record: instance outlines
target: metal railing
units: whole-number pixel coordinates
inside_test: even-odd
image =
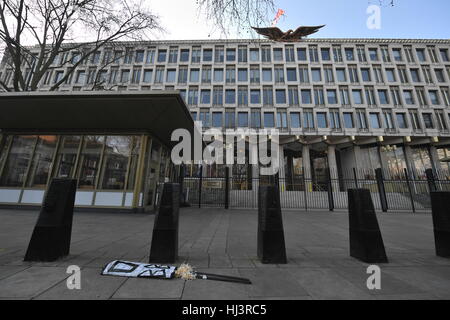
[[[253,177],[245,175],[231,175],[228,167],[222,176],[209,177],[201,175],[180,177],[177,182],[182,182],[184,198],[191,206],[202,207],[233,208],[258,208],[258,189],[260,185],[274,184],[278,185],[280,194],[281,207],[287,209],[299,209],[304,210],[319,209],[332,211],[338,209],[348,209],[348,189],[361,188],[370,190],[373,202],[376,210],[386,212],[407,211],[412,212],[431,210],[430,190],[450,191],[450,176],[448,171],[438,171],[431,169],[420,171],[416,170],[412,171],[405,170],[395,171],[376,169],[353,169],[345,171],[334,171],[328,168],[313,171],[312,177],[307,177],[301,172],[296,171],[296,174],[285,173],[283,177],[277,176],[267,176]]]

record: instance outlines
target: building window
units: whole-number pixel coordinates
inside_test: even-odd
[[[274,47],[273,52],[274,61],[283,61],[283,49],[281,48],[275,48]]]
[[[311,104],[312,102],[311,90],[303,89],[301,92],[302,104]]]
[[[248,55],[247,51],[247,47],[245,46],[239,46],[238,49],[238,62],[242,63],[246,63],[247,61],[247,55]]]
[[[406,120],[406,114],[404,113],[398,113],[396,114],[397,124],[400,129],[404,129],[408,128]]]
[[[341,68],[337,69],[336,68],[337,81],[340,82],[346,82],[347,80],[345,69]]]
[[[212,62],[212,49],[203,49],[203,62]]]
[[[179,84],[183,84],[187,83],[188,77],[188,67],[186,66],[181,66],[179,67],[178,76],[178,82]]]
[[[374,129],[380,129],[381,127],[379,116],[379,114],[377,113],[370,113],[370,117],[371,127]]]
[[[221,87],[214,87],[213,92],[213,105],[215,105],[219,106],[223,105],[223,88]]]
[[[244,128],[249,126],[248,119],[248,112],[238,112],[238,127]]]
[[[164,63],[166,62],[167,54],[167,50],[158,50],[158,55],[157,62],[160,63]]]
[[[306,48],[297,48],[297,60],[300,61],[307,61],[307,52]]]
[[[328,126],[327,121],[327,117],[326,113],[322,112],[318,112],[317,115],[317,124],[318,128],[327,128]]]
[[[168,69],[166,73],[166,82],[169,83],[174,83],[176,80],[176,69]]]
[[[133,69],[133,71],[131,83],[135,84],[139,84],[141,80],[141,74],[142,70],[140,68],[138,69]]]
[[[330,49],[328,48],[322,48],[321,51],[321,55],[322,61],[330,61],[331,59],[330,53]]]
[[[251,104],[260,104],[261,102],[261,93],[259,89],[252,89],[250,92],[250,100]]]
[[[122,70],[121,77],[121,83],[128,83],[130,79],[129,80],[130,74],[130,70]],[[162,78],[161,81],[162,83]]]
[[[295,62],[295,54],[294,47],[292,46],[286,46],[285,49],[285,58],[286,62]]]
[[[346,60],[349,61],[353,61],[355,60],[354,51],[352,48],[346,48],[345,50]]]
[[[228,104],[235,104],[236,102],[236,93],[234,89],[229,89],[225,90],[225,103]]]
[[[180,52],[180,62],[188,62],[189,60],[189,51],[190,53],[189,49],[181,49]]]
[[[190,87],[188,93],[188,104],[191,105],[198,105],[198,88],[196,87]]]
[[[287,117],[287,111],[285,110],[280,110],[278,111],[277,112],[277,128],[281,128],[284,129],[288,128]]]
[[[241,106],[248,106],[248,88],[246,87],[239,87],[238,90],[238,105]]]
[[[314,121],[314,117],[312,109],[305,109],[304,112],[304,117],[303,115],[304,123],[304,128],[307,129],[313,129],[315,126]]]
[[[439,105],[439,101],[438,92],[433,90],[434,91],[429,91],[429,95],[430,99],[432,105]]]
[[[235,111],[233,110],[226,110],[225,115],[225,127],[228,128],[235,128]]]
[[[248,80],[248,69],[246,68],[239,68],[238,71],[238,81],[241,82],[247,82]]]
[[[327,96],[328,104],[338,104],[337,94],[336,90],[332,89],[333,90],[328,89],[327,92]]]
[[[298,88],[296,87],[288,87],[288,93],[289,105],[292,106],[297,106],[299,105],[299,101]]]
[[[223,125],[223,113],[221,112],[213,112],[212,115],[212,127],[219,128],[221,128]]]
[[[343,114],[345,126],[345,128],[349,129],[353,129],[354,127],[353,113],[348,113],[348,112]]]
[[[211,100],[211,90],[207,89],[202,89],[201,92],[201,103],[204,104],[210,104]]]
[[[319,68],[313,68],[312,71],[312,78],[313,82],[321,82],[322,80],[321,69]]]
[[[202,83],[211,83],[211,73],[212,71],[210,66],[203,66],[202,69]]]
[[[224,61],[224,47],[215,47],[215,56],[214,61],[217,63],[223,63]]]
[[[157,83],[163,83],[164,75],[164,67],[157,67],[155,73],[155,78],[154,82]]]
[[[424,122],[425,128],[428,129],[434,129],[434,126],[432,118],[432,114],[430,113],[423,113],[422,115]]]
[[[201,48],[199,47],[193,47],[192,52],[191,62],[194,63],[200,63],[201,59]]]
[[[232,48],[228,48],[226,51],[226,58],[227,62],[234,62],[236,59],[236,49]]]
[[[413,105],[414,103],[413,92],[409,90],[405,90],[404,93],[404,100],[407,105]]]
[[[264,115],[264,127],[267,128],[273,128],[275,127],[275,123],[274,114],[273,112],[265,112]]]
[[[234,84],[236,81],[236,70],[234,66],[228,66],[226,69],[226,83],[229,84]]]
[[[388,93],[387,95],[387,90],[378,90],[378,92],[380,104],[389,104]]]
[[[259,53],[259,49],[257,48],[253,48],[251,49],[250,50],[250,61],[253,62],[259,62],[260,60]]]
[[[287,81],[296,82],[297,80],[297,72],[296,68],[287,68]]]
[[[393,49],[392,51],[394,59],[394,61],[399,62],[403,61],[401,49]]]
[[[353,95],[353,102],[356,104],[363,104],[363,101],[362,94],[361,90],[354,90],[352,91]]]
[[[273,88],[271,87],[263,87],[263,104],[266,106],[273,106]]]
[[[275,66],[274,72],[275,80],[276,83],[283,83],[285,82],[284,77],[284,68],[281,66]]]
[[[290,115],[290,124],[291,128],[298,129],[296,128],[301,128],[301,123],[300,112],[291,112]]]
[[[261,111],[257,110],[252,110],[251,113],[251,127],[254,128],[261,128]]]
[[[314,88],[314,97],[315,105],[320,106],[324,105],[325,104],[323,88]]]
[[[318,49],[316,46],[310,46],[309,49],[310,62],[319,62],[319,58]]]
[[[223,69],[214,69],[214,82],[223,82],[224,78],[223,80],[224,73],[223,75]]]
[[[200,70],[198,69],[191,69],[190,72],[190,82],[196,83],[199,82],[200,74]]]
[[[256,84],[260,83],[260,70],[258,66],[254,67],[253,65],[250,69],[250,81],[252,84]]]
[[[285,89],[277,89],[276,92],[276,103],[279,104],[286,104],[286,93]]]

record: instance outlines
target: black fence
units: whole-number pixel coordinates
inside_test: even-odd
[[[450,178],[448,172],[429,169],[422,172],[405,170],[395,172],[380,169],[372,170],[359,170],[353,169],[346,172],[341,171],[336,172],[327,168],[320,170],[314,170],[312,177],[306,176],[300,172],[300,174],[283,173],[283,175],[253,177],[246,175],[230,175],[230,171],[226,168],[224,176],[206,177],[200,174],[194,177],[190,176],[185,177],[178,182],[182,181],[185,200],[192,206],[200,207],[234,208],[251,208],[256,209],[258,205],[258,189],[260,185],[276,183],[279,187],[281,204],[282,208],[307,210],[318,209],[326,210],[347,209],[347,189],[362,188],[370,190],[375,207],[379,211],[409,211],[413,212],[431,210],[430,190],[450,191]]]

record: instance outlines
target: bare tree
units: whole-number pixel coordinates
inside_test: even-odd
[[[35,91],[48,70],[69,66],[63,76],[57,79],[50,90],[56,90],[71,77],[75,69],[106,45],[115,41],[130,39],[136,40],[141,39],[149,32],[161,29],[158,17],[150,12],[141,2],[130,0],[1,0],[0,5],[0,39],[4,44],[4,57],[3,61],[12,72],[12,86],[14,91]],[[83,43],[67,44],[78,39],[80,34],[91,39]],[[0,85],[5,90],[10,91],[6,83],[0,81]],[[78,54],[74,59],[69,53],[77,50]],[[38,43],[33,48],[26,45],[30,43]]]
[[[0,81],[0,90],[13,91],[36,91],[42,81],[48,77],[50,71],[57,69],[64,69],[65,73],[59,73],[51,87],[51,91],[57,90],[61,85],[69,81],[78,67],[85,64],[90,58],[102,49],[126,40],[144,40],[150,34],[163,31],[158,18],[147,6],[148,1],[144,0],[0,0],[0,56],[4,50],[3,66],[8,70],[8,83]],[[266,24],[274,11],[274,0],[196,0],[199,12],[226,34],[233,26],[239,29]],[[106,82],[98,77],[98,72],[91,90],[105,89]],[[105,69],[111,62],[107,61],[101,69]],[[77,55],[73,56],[74,51]]]
[[[268,18],[273,16],[275,9],[275,0],[197,0],[199,12],[204,14],[222,33],[227,34],[234,28],[237,30],[250,29],[251,26],[266,26],[269,22]]]

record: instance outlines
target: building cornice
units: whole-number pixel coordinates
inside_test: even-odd
[[[114,46],[137,46],[148,47],[160,45],[191,45],[206,45],[229,44],[257,44],[261,45],[266,44],[300,44],[304,43],[311,44],[376,44],[380,45],[385,44],[410,44],[435,45],[439,44],[450,45],[450,39],[406,39],[384,38],[309,38],[296,42],[276,42],[264,39],[215,39],[193,40],[163,40],[141,41],[128,41],[114,42]],[[62,46],[67,47],[73,45],[79,45],[82,43],[66,43]],[[29,48],[39,47],[37,46],[29,46]],[[86,47],[90,45],[90,43],[86,43]]]

